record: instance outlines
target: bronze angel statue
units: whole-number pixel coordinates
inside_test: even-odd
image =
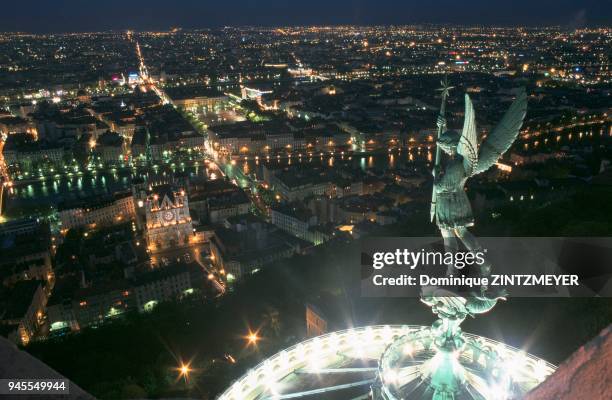
[[[460,244],[470,251],[480,251],[481,247],[477,239],[468,229],[475,224],[471,206],[465,190],[465,185],[468,179],[491,168],[510,147],[517,137],[526,113],[527,97],[523,89],[518,95],[499,123],[489,134],[483,142],[479,145],[473,104],[469,96],[465,94],[465,119],[461,133],[446,129],[446,122],[444,118],[445,102],[449,87],[445,79],[442,90],[442,105],[437,123],[438,131],[436,162],[433,173],[434,177],[431,214],[442,234],[446,251],[457,251]],[[497,301],[504,298],[504,291],[497,288],[492,291],[486,286],[465,298],[438,288],[425,288],[422,294],[422,301],[432,307],[433,311],[441,318],[436,328],[445,332],[440,338],[455,337],[460,323],[466,316],[484,313],[494,307]],[[477,272],[480,276],[490,276],[491,265],[486,261]],[[447,276],[458,272],[454,265],[448,265]],[[445,155],[444,160],[440,159],[442,151]]]
[[[445,130],[446,124],[443,114],[443,107],[438,121],[438,132],[436,163],[433,171],[434,179],[434,189],[432,204],[432,220],[435,216],[436,223],[444,239],[445,247],[456,249],[458,244],[457,240],[461,241],[467,249],[474,251],[479,248],[477,241],[467,228],[474,225],[474,219],[471,206],[465,190],[466,180],[491,168],[510,147],[516,138],[526,113],[527,97],[523,89],[518,95],[497,126],[491,131],[483,142],[479,145],[473,104],[469,96],[465,94],[465,118],[461,133],[450,130]],[[443,88],[443,98],[447,96],[448,86]],[[440,150],[446,155],[444,162],[440,159]]]
[[[431,209],[431,218],[435,220],[442,234],[446,251],[457,251],[460,245],[473,252],[482,250],[478,241],[467,229],[475,224],[471,206],[465,190],[465,185],[468,179],[491,168],[510,147],[516,138],[526,113],[527,97],[524,91],[520,92],[500,122],[479,145],[474,108],[469,96],[465,95],[465,119],[461,133],[447,129],[444,117],[445,103],[449,88],[446,78],[442,88],[442,104],[438,121],[438,135]],[[500,299],[504,299],[505,291],[497,287],[489,288],[484,284],[465,293],[461,288],[453,287],[423,286],[420,300],[430,307],[438,318],[431,327],[432,342],[437,351],[436,355],[424,370],[434,400],[455,399],[467,384],[463,368],[457,368],[457,361],[467,342],[460,326],[466,317],[489,312]],[[463,271],[468,275],[473,272],[483,277],[490,276],[491,264],[486,262],[475,271]],[[458,272],[456,265],[449,265],[446,273],[451,276]]]
[[[523,89],[518,95],[499,123],[489,134],[481,144],[478,143],[478,134],[476,128],[476,114],[470,97],[465,94],[465,118],[461,133],[451,130],[446,130],[446,122],[444,118],[445,102],[450,87],[445,79],[442,83],[442,105],[438,119],[438,136],[436,154],[436,162],[433,173],[434,179],[431,208],[431,217],[435,219],[444,240],[444,246],[447,251],[457,251],[461,242],[469,251],[480,251],[481,247],[477,239],[467,228],[475,224],[471,205],[465,190],[465,184],[469,178],[490,169],[510,147],[517,137],[527,110],[527,96]],[[481,287],[480,291],[473,293],[469,296],[453,298],[436,288],[428,288],[422,295],[422,301],[431,306],[436,314],[444,315],[441,320],[460,322],[467,316],[484,313],[494,307],[497,301],[504,298],[504,292],[498,288],[492,291],[487,287]],[[482,276],[489,276],[491,271],[491,263],[485,262],[476,273]],[[448,265],[447,276],[457,272],[456,266]]]

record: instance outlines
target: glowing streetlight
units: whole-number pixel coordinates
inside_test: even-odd
[[[258,335],[257,332],[249,331],[249,333],[246,337],[248,345],[252,345],[256,346],[258,341],[261,339]]]
[[[189,378],[189,374],[194,370],[191,368],[189,363],[186,364],[181,362],[181,364],[179,368],[178,369],[179,374],[179,378],[183,377],[186,383]]]

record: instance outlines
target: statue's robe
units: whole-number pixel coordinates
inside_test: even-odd
[[[436,179],[434,183],[436,194],[436,221],[440,229],[452,229],[471,226],[475,223],[470,203],[464,188],[466,181],[468,177],[466,173],[461,155],[456,155],[453,159],[449,160],[441,174]]]

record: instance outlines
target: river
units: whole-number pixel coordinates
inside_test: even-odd
[[[48,214],[52,208],[62,201],[103,195],[130,189],[133,177],[165,178],[174,173],[184,173],[192,177],[205,176],[207,170],[201,164],[172,167],[164,166],[157,168],[153,171],[125,169],[114,172],[107,171],[95,173],[87,172],[79,175],[63,176],[42,181],[18,182],[5,192],[3,216],[11,218],[34,213]],[[261,180],[262,174],[262,167],[264,162],[276,163],[280,165],[311,164],[325,164],[331,167],[340,163],[348,164],[363,171],[373,168],[392,169],[425,160],[429,153],[425,150],[397,151],[390,153],[379,153],[367,155],[346,155],[280,158],[271,157],[268,162],[264,157],[260,160],[235,161],[229,170],[239,170],[242,174],[235,174],[229,178],[233,178],[243,174],[251,176],[255,174]]]

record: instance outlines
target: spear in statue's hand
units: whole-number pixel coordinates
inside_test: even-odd
[[[449,86],[448,78],[445,74],[444,80],[441,81],[442,87],[437,90],[441,91],[441,97],[442,97],[440,110],[437,122],[437,138],[438,140],[446,127],[445,114],[446,100],[448,96],[449,92],[453,87]],[[436,151],[435,162],[433,172],[434,182],[434,186],[432,190],[432,196],[430,212],[430,216],[432,223],[435,217],[436,207],[436,202],[437,200],[435,184],[436,176],[440,162],[441,152],[440,148],[436,142]]]

